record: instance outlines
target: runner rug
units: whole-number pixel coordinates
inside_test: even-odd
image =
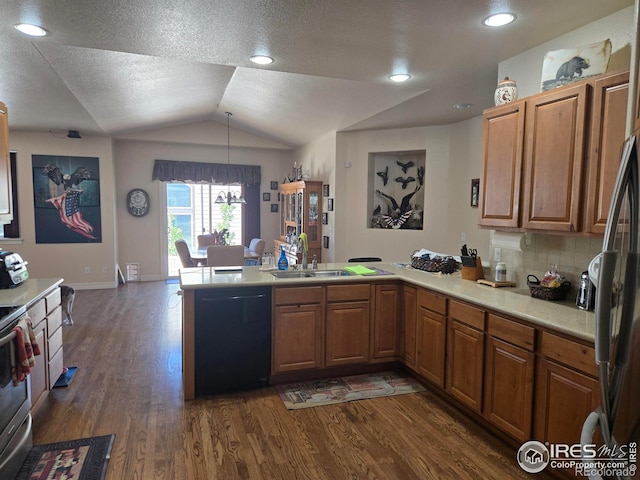
[[[33,446],[14,480],[41,480],[50,479],[89,480],[104,480],[107,471],[107,467],[115,435],[108,435]]]
[[[364,399],[382,397],[421,392],[426,390],[415,378],[398,371],[385,371],[376,373],[319,380],[308,381],[281,385],[277,385],[276,389],[287,409],[291,410],[328,405]]]

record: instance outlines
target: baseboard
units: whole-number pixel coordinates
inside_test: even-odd
[[[73,283],[75,284],[65,283],[63,280],[63,284],[72,287],[77,290],[81,290],[104,289],[113,289],[118,287],[118,285],[115,281],[107,282],[80,283]]]

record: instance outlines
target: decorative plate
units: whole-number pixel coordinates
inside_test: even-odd
[[[149,197],[148,193],[144,190],[139,188],[135,188],[130,191],[127,195],[127,208],[129,213],[134,216],[139,217],[143,216],[148,213],[149,205]]]

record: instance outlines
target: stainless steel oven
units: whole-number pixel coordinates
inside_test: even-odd
[[[13,329],[26,311],[26,307],[0,307],[0,478],[13,478],[17,472],[32,445],[30,405],[28,394],[28,386],[25,380],[14,387],[11,372],[11,351],[10,344],[15,341],[15,333]]]

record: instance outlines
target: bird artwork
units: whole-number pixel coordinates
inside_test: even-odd
[[[406,178],[400,177],[398,177],[394,180],[397,181],[395,182],[402,183],[402,189],[406,189],[408,183],[414,182],[416,180],[414,177],[410,176]]]
[[[89,239],[97,239],[93,234],[94,229],[92,225],[84,219],[82,213],[80,205],[80,199],[83,189],[74,188],[84,180],[92,178],[93,174],[88,168],[82,167],[77,168],[72,174],[63,174],[59,167],[51,164],[46,164],[40,173],[47,176],[55,185],[63,187],[64,192],[60,195],[47,199],[46,202],[50,203],[55,207],[59,214],[61,222],[69,229]]]
[[[376,173],[377,175],[381,177],[383,181],[383,185],[386,186],[388,181],[388,171],[389,169],[388,164],[385,169],[385,171],[377,172]]]
[[[424,174],[425,170],[424,166],[420,166],[419,168],[418,166],[417,172],[418,180],[420,185],[423,185],[424,181]]]
[[[387,226],[393,229],[400,229],[411,216],[413,211],[409,210],[397,217],[394,217],[390,215],[382,215],[382,218]]]
[[[374,208],[373,214],[376,215],[380,214],[381,210],[381,206],[379,203],[375,209]]]
[[[408,168],[413,167],[415,163],[411,160],[409,162],[403,163],[399,161],[396,161],[396,164],[401,167],[402,170],[406,175]]]

